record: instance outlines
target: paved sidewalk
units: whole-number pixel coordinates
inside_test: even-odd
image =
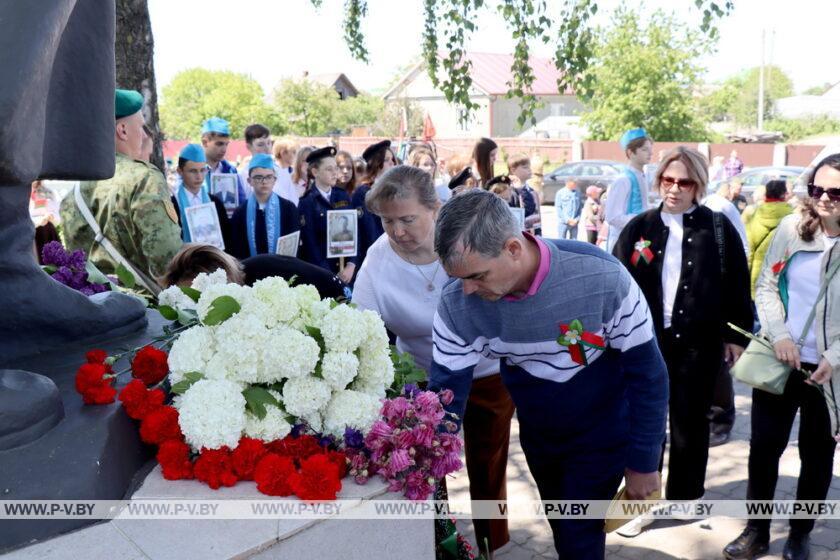
[[[742,531],[744,521],[720,517],[691,522],[657,521],[636,538],[625,538],[613,533],[607,536],[607,558],[614,560],[636,560],[707,559],[722,558],[721,549]],[[736,383],[737,418],[730,442],[710,450],[706,484],[708,499],[742,499],[746,496],[749,430],[750,391],[746,386]],[[549,527],[546,521],[513,521],[511,525],[511,542],[497,552],[494,558],[502,560],[556,559]],[[524,455],[519,445],[518,424],[514,421],[507,474],[509,496],[538,498],[535,485],[529,473]],[[840,560],[840,520],[819,520],[812,534],[811,560]],[[791,441],[782,458],[776,496],[780,499],[795,499],[795,489],[799,471],[797,418],[791,437]],[[770,553],[763,558],[780,559],[787,533],[787,521],[779,520],[772,523]],[[451,496],[466,499],[468,492],[468,478],[462,469],[456,476],[448,478],[447,485]],[[834,478],[828,499],[840,499],[840,453],[835,456]],[[458,529],[475,544],[470,520],[459,520]]]

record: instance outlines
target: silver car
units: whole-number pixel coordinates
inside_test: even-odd
[[[622,163],[606,160],[583,160],[575,162],[570,162],[562,165],[544,176],[542,194],[543,204],[553,205],[556,194],[569,181],[575,181],[579,195],[582,200],[585,196],[586,187],[596,184],[605,189],[609,188],[614,180],[622,174]]]

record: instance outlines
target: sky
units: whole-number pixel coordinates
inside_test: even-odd
[[[423,20],[421,0],[368,0],[369,12],[363,27],[370,56],[369,65],[353,59],[344,43],[342,22],[344,0],[324,0],[319,10],[308,0],[148,0],[155,43],[155,67],[159,91],[180,71],[200,66],[212,70],[230,70],[251,75],[268,94],[282,78],[343,72],[360,90],[380,92],[421,54]],[[840,81],[840,65],[833,62],[840,6],[837,0],[734,0],[735,11],[721,22],[717,52],[700,61],[707,70],[705,78],[708,83],[719,82],[744,69],[760,65],[762,29],[767,33],[766,60],[780,66],[792,79],[797,93],[816,85]],[[477,29],[468,40],[468,50],[501,53],[512,53],[513,42],[500,17],[492,10],[483,9],[477,20]],[[659,8],[675,12],[682,20],[699,25],[700,17],[693,0],[647,0],[639,10],[643,15]],[[620,0],[600,0],[599,21],[605,22]],[[549,57],[552,48],[535,44],[532,53]],[[552,10],[559,10],[560,0],[548,0]]]

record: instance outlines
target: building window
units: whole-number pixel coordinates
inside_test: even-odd
[[[456,124],[457,130],[461,131],[466,132],[470,130],[470,119],[467,112],[466,108],[462,107],[458,107],[456,110]]]
[[[560,102],[555,102],[550,104],[550,112],[551,116],[567,116],[568,114],[565,104]]]

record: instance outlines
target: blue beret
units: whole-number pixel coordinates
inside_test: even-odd
[[[141,110],[144,102],[143,96],[138,91],[119,89],[115,89],[115,119],[123,118],[135,114]]]
[[[219,117],[212,117],[204,121],[201,131],[202,135],[205,134],[212,133],[229,136],[230,135],[229,122]]]
[[[274,161],[271,155],[261,153],[253,155],[249,163],[248,168],[249,171],[255,168],[259,168],[274,169]]]
[[[634,140],[641,138],[646,138],[648,137],[647,133],[644,128],[635,128],[627,131],[623,134],[620,140],[620,145],[623,150],[627,149],[628,144]]]
[[[206,163],[206,159],[204,149],[197,144],[188,144],[180,151],[179,158],[198,163]]]

